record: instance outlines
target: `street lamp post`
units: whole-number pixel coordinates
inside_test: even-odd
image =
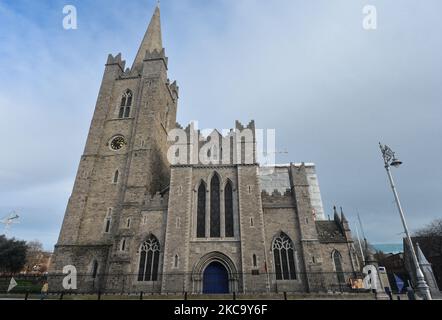
[[[426,282],[424,275],[420,267],[413,244],[410,235],[401,204],[398,193],[396,189],[395,185],[391,171],[391,166],[398,168],[402,163],[395,156],[395,154],[388,146],[380,144],[381,151],[384,159],[385,167],[394,195],[404,229],[414,265],[416,269],[417,287],[425,300],[432,300],[430,292],[429,287]]]

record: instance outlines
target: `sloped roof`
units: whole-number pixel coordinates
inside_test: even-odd
[[[329,243],[338,243],[347,242],[346,238],[338,224],[334,221],[316,221],[316,226],[320,242]]]

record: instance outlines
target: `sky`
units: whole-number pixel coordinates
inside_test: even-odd
[[[393,0],[317,0],[313,1],[283,0],[162,0],[161,5],[163,40],[169,60],[169,77],[179,82],[180,94],[178,120],[183,125],[198,119],[200,128],[230,129],[236,120],[246,123],[253,119],[260,129],[276,129],[277,149],[289,154],[278,154],[278,163],[311,162],[316,164],[326,214],[333,215],[333,206],[343,207],[352,227],[356,228],[358,212],[363,222],[365,234],[372,243],[401,243],[402,227],[377,144],[381,141],[396,151],[404,165],[393,171],[410,229],[415,230],[442,216],[442,168],[442,73],[441,0]],[[0,152],[0,218],[15,210],[20,214],[20,223],[12,226],[7,236],[28,240],[39,239],[49,251],[56,243],[90,125],[107,55],[121,52],[127,64],[131,65],[154,9],[156,0],[0,0],[0,134],[4,144]],[[73,5],[77,8],[78,30],[63,29],[64,5]],[[363,7],[372,4],[377,8],[377,30],[363,29]]]

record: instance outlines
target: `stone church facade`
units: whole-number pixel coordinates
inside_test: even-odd
[[[347,283],[360,269],[349,226],[344,214],[335,212],[333,221],[325,218],[314,164],[287,164],[272,168],[260,166],[255,158],[255,122],[244,125],[237,121],[230,135],[223,137],[215,131],[211,134],[228,143],[231,148],[210,150],[210,138],[205,138],[191,125],[182,131],[197,138],[196,144],[188,138],[182,145],[200,151],[209,145],[208,152],[219,155],[219,162],[185,161],[171,164],[167,157],[172,143],[168,140],[169,132],[180,127],[176,123],[179,89],[176,82],[170,82],[167,76],[168,61],[162,44],[160,10],[157,6],[133,65],[127,69],[120,55],[109,55],[87,141],[54,255],[51,273],[51,289],[61,288],[61,276],[66,265],[73,265],[78,271],[78,290],[88,290],[166,293],[188,292],[198,294],[203,293],[316,292],[332,290]],[[250,133],[251,140],[235,139],[235,133],[246,131]],[[242,155],[250,147],[252,158],[249,162]]]

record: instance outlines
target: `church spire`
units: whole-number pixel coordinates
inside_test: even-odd
[[[161,23],[159,1],[156,8],[149,25],[134,61],[133,68],[138,65],[142,64],[146,54],[146,52],[153,52],[155,49],[157,52],[161,52],[163,48],[162,41]]]

